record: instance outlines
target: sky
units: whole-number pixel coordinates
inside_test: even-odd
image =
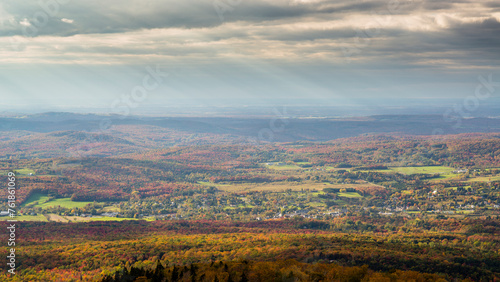
[[[500,1],[397,1],[251,0],[106,0],[62,0],[16,1],[0,0],[0,111],[19,110],[51,110],[98,109],[105,112],[141,112],[153,107],[194,107],[266,105],[288,105],[373,107],[419,105],[428,107],[452,101],[464,101],[474,95],[480,76],[500,82]],[[480,103],[486,104],[497,100],[493,95]]]

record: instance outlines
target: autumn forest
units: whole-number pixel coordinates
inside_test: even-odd
[[[36,128],[22,127],[23,118],[6,120],[13,126],[0,132],[0,180],[5,187],[14,174],[16,179],[15,207],[9,189],[0,189],[2,217],[4,229],[16,219],[16,274],[9,273],[7,263],[0,263],[0,281],[498,281],[500,277],[500,134],[488,132],[451,132],[440,134],[427,134],[418,116],[410,131],[389,132],[391,127],[373,118],[373,133],[359,134],[348,130],[353,126],[365,127],[367,120],[331,121],[341,125],[335,133],[308,134],[306,121],[319,128],[331,126],[298,119],[286,120],[284,130],[275,132],[273,138],[264,138],[257,133],[267,121],[213,121],[207,122],[184,120],[180,123],[151,120],[114,120],[113,126],[103,131],[81,129],[95,126],[99,116],[67,117],[56,114],[26,117],[40,122]],[[8,243],[8,231],[0,233],[0,241]],[[55,130],[62,124],[68,124],[68,130]],[[6,246],[2,252],[4,259],[8,254]]]

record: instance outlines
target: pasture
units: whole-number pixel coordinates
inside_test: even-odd
[[[49,196],[45,194],[39,193],[33,193],[22,205],[22,207],[27,206],[33,203],[33,207],[47,208],[60,206],[61,207],[70,209],[73,208],[81,208],[83,207],[94,202],[81,202],[73,201],[69,198],[59,198],[50,200]]]

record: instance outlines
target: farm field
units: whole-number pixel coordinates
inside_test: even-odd
[[[340,192],[336,194],[341,197],[354,198],[362,198],[363,196],[356,192]]]
[[[40,214],[38,215],[23,215],[17,216],[13,219],[20,221],[46,222],[52,221],[53,222],[61,222],[65,223],[74,222],[84,222],[105,221],[117,221],[136,220],[140,220],[133,218],[122,218],[102,216],[85,217],[77,216],[62,216],[54,214]],[[146,218],[142,218],[141,220],[151,221],[155,220],[151,217]]]
[[[34,193],[36,194],[31,195],[27,200],[22,206],[26,206],[35,203],[32,207],[38,207],[42,208],[55,207],[59,206],[65,208],[81,208],[83,207],[94,202],[81,202],[73,201],[69,198],[60,198],[54,199],[49,201],[49,196],[39,193]]]
[[[22,168],[20,169],[14,169],[14,171],[21,175],[28,175],[33,174],[34,176],[35,172],[35,171],[31,169],[27,168]]]
[[[453,176],[452,171],[457,170],[455,169],[450,167],[442,166],[414,166],[410,167],[389,167],[386,169],[363,170],[360,171],[369,172],[369,171],[376,172],[382,172],[391,173],[391,172],[404,174],[408,175],[417,174],[434,174],[449,175]]]
[[[15,171],[17,175],[27,176],[31,174],[35,175],[35,171],[31,169],[27,168],[20,168],[18,169],[13,169],[14,173]],[[0,175],[7,175],[7,173],[11,170],[1,170],[0,173]]]
[[[21,205],[23,206],[27,206],[31,204],[33,204],[37,205],[43,203],[44,203],[49,200],[49,197],[45,194],[38,193],[34,193]]]
[[[321,183],[309,182],[303,183],[285,182],[287,183],[279,182],[274,182],[272,183],[236,183],[232,184],[206,183],[206,185],[213,186],[220,190],[228,192],[259,191],[270,191],[281,192],[290,189],[293,191],[310,190],[320,191],[326,188],[361,188],[378,186],[370,183],[366,184],[337,184]]]
[[[55,214],[45,214],[44,216],[46,217],[48,221],[60,222],[67,223],[69,222],[69,220],[62,216]]]
[[[70,198],[58,198],[60,199],[56,199],[40,204],[36,205],[36,207],[46,208],[51,207],[56,207],[58,206],[66,208],[80,208],[84,207],[89,204],[94,203],[92,202],[79,202],[73,201],[72,202]]]
[[[500,175],[496,175],[494,176],[486,176],[470,178],[465,181],[469,182],[485,182],[496,181],[500,181]]]
[[[298,170],[303,169],[303,168],[297,165],[289,164],[282,164],[284,165],[276,164],[269,164],[263,163],[265,164],[261,164],[267,168],[275,170]]]
[[[48,221],[48,219],[43,215],[39,214],[37,215],[26,215],[16,216],[16,218],[15,219],[19,221]]]
[[[140,219],[130,218],[120,218],[116,217],[98,216],[87,217],[75,216],[64,216],[64,219],[68,220],[70,222],[84,222],[105,221],[119,221],[134,220],[138,220]],[[141,220],[151,221],[155,220],[152,218],[147,217],[149,218],[142,218]]]
[[[422,166],[420,167],[389,167],[389,171],[390,170],[394,172],[406,174],[437,174],[435,173],[444,174],[449,174],[456,169],[450,167],[440,166]]]

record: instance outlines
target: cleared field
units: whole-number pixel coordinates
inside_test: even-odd
[[[72,202],[70,198],[60,198],[49,201],[49,197],[46,195],[38,193],[31,195],[28,199],[22,206],[24,206],[38,202],[33,206],[35,207],[46,208],[51,207],[55,207],[60,206],[66,208],[81,208],[93,202],[79,202],[73,201]]]
[[[23,168],[19,169],[15,169],[13,170],[17,173],[16,174],[24,175],[35,174],[35,171],[31,169],[26,168]]]
[[[94,203],[92,202],[77,202],[73,201],[72,202],[70,198],[58,198],[60,199],[55,199],[51,201],[41,204],[36,205],[36,207],[46,208],[51,207],[55,207],[60,206],[66,208],[80,208],[84,207],[88,204]]]
[[[122,210],[117,206],[106,206],[108,207],[104,207],[102,210],[105,212],[119,212]]]
[[[31,169],[25,168],[21,168],[17,169],[13,169],[13,170],[17,176],[22,175],[30,175],[30,173],[34,175],[35,173],[35,171]],[[7,173],[11,170],[2,170],[1,172],[0,170],[0,175],[7,175]]]
[[[129,218],[104,217],[97,216],[95,217],[91,217],[69,216],[62,216],[55,214],[46,214],[42,215],[40,214],[33,216],[29,215],[17,216],[15,219],[19,221],[34,221],[47,222],[49,221],[66,223],[71,222],[79,222],[102,221],[114,221],[135,220],[139,220],[154,221],[155,219],[150,217],[141,219]]]
[[[451,173],[449,174],[440,174],[439,177],[428,180],[434,182],[438,181],[447,180],[452,180],[454,178],[458,178],[459,174],[455,174]]]
[[[325,170],[332,171],[338,171],[340,170],[351,171],[351,168],[338,168],[330,166],[326,166],[325,169]]]
[[[38,204],[43,203],[49,200],[49,197],[46,195],[38,193],[34,193],[21,205],[24,206],[37,202]]]
[[[225,184],[221,185],[217,184],[212,186],[216,186],[219,190],[231,192],[246,191],[284,191],[290,189],[295,191],[306,190],[321,190],[332,186],[327,183],[292,183],[276,182],[274,183],[245,183]]]
[[[275,191],[279,192],[284,191],[290,189],[294,191],[307,190],[313,190],[320,191],[326,188],[352,188],[373,187],[374,185],[370,183],[364,184],[332,184],[326,183],[304,182],[300,183],[288,182],[275,182],[273,183],[246,183],[224,184],[210,184],[210,186],[214,186],[218,189],[224,191],[232,192],[247,191]]]
[[[69,220],[61,216],[54,214],[48,214],[44,215],[47,219],[49,221],[62,222],[66,223],[70,221]]]
[[[418,167],[388,167],[388,169],[361,170],[359,171],[368,172],[376,172],[395,173],[399,173],[408,175],[415,174],[435,174],[437,173],[442,175],[457,176],[451,172],[456,169],[450,167],[440,166],[420,166]]]
[[[421,167],[389,167],[389,170],[392,171],[404,174],[437,174],[435,173],[444,174],[449,174],[456,169],[450,167],[440,166],[423,166]]]
[[[336,194],[341,197],[354,198],[362,198],[363,196],[356,192],[341,192]]]
[[[70,216],[69,216],[65,216],[65,218],[71,222],[82,222],[101,221],[115,221],[134,220],[141,220],[154,221],[154,219],[152,218],[134,219],[136,218],[123,218],[99,216],[91,217]]]
[[[467,180],[467,182],[485,182],[496,181],[500,181],[500,175],[495,175],[497,176],[488,176],[478,177],[472,178]]]
[[[38,215],[33,215],[35,216],[27,215],[17,216],[15,219],[19,221],[48,221],[46,217],[40,214]]]
[[[270,165],[262,164],[266,167],[270,169],[277,170],[298,170],[303,169],[302,167],[295,165],[278,165],[270,164]]]

